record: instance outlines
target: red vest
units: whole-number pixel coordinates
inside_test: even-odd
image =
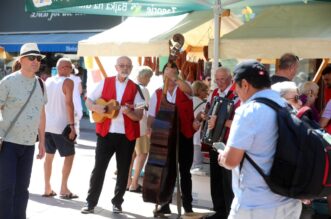
[[[236,96],[234,92],[235,92],[235,82],[230,88],[228,92],[225,97],[230,100],[234,100],[234,105],[234,109],[238,108],[240,106],[240,102],[237,98],[235,101],[234,99]],[[220,90],[217,88],[213,91],[210,104],[212,105],[213,100],[215,96],[219,96],[218,90]],[[224,138],[224,142],[225,144],[228,138],[230,129],[228,128],[227,127]],[[234,113],[233,113],[230,118],[233,119],[234,115]]]
[[[190,138],[192,137],[195,131],[193,128],[194,115],[193,112],[193,104],[192,100],[188,98],[184,92],[183,92],[178,88],[177,87],[176,94],[176,105],[179,119],[180,131],[185,137]],[[156,115],[160,108],[160,104],[162,96],[162,89],[160,88],[156,90],[157,102],[155,115]]]
[[[123,115],[124,119],[125,134],[126,136],[130,141],[134,140],[140,136],[140,130],[139,121],[134,121],[125,115]],[[109,77],[105,79],[104,85],[102,93],[101,98],[107,101],[111,100],[112,99],[116,99],[116,78],[114,75],[113,77]],[[134,103],[134,101],[137,91],[137,87],[135,83],[130,80],[128,80],[120,105],[125,105],[125,103],[132,104]],[[106,118],[104,122],[100,123],[96,123],[96,133],[102,136],[102,137],[106,136],[109,132],[109,130],[111,123],[111,119]]]

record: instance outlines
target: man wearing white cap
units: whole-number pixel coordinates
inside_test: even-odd
[[[43,86],[43,82],[34,75],[39,70],[41,59],[45,57],[40,52],[36,43],[26,43],[21,47],[19,59],[21,66],[19,70],[7,76],[0,81],[0,107],[3,119],[0,122],[0,135],[3,141],[0,153],[0,218],[9,219],[13,218],[18,219],[26,219],[26,209],[29,196],[28,189],[31,175],[34,151],[37,134],[39,134],[39,143],[38,147],[39,151],[37,158],[40,159],[44,157],[45,153],[45,141],[44,137],[45,127],[45,117],[44,106],[47,101]]]

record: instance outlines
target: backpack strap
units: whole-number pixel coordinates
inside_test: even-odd
[[[250,156],[249,158],[249,154],[248,156],[246,152],[244,155],[244,159],[245,157],[249,162],[258,172],[263,178],[266,178],[267,176],[259,166],[255,162]],[[240,170],[242,169],[243,163],[243,159],[242,162],[240,164]]]
[[[272,100],[263,97],[259,97],[257,98],[252,99],[257,102],[262,103],[268,106],[276,111],[276,112],[283,108],[278,104]],[[240,170],[242,169],[243,163],[244,160],[246,158],[249,162],[257,171],[263,178],[267,180],[268,177],[258,165],[246,152],[244,155],[244,159],[243,159],[240,164]]]
[[[283,107],[278,104],[274,101],[268,98],[260,97],[252,99],[255,100],[257,102],[262,103],[268,106],[276,111],[278,111],[283,108]]]
[[[44,93],[44,85],[42,79],[39,77],[37,77],[41,88],[42,90],[43,95]]]

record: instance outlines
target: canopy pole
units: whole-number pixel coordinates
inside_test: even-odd
[[[107,74],[99,58],[100,57],[95,56],[94,58],[101,72],[105,79],[106,77],[107,79]]]
[[[322,62],[312,81],[316,83],[318,83],[322,75],[322,72],[328,64],[329,58],[324,58],[322,61]]]
[[[219,49],[220,31],[220,20],[219,20],[221,8],[221,1],[219,0],[215,0],[214,9],[214,44],[213,57],[214,57],[212,65],[211,76],[212,82],[215,78],[215,73],[218,67],[219,57]],[[212,84],[212,88],[215,88],[215,83],[213,82]]]

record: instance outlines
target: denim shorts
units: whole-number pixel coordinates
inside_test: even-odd
[[[51,154],[55,154],[56,150],[58,150],[61,157],[63,157],[70,156],[75,154],[75,151],[74,142],[69,141],[63,136],[61,134],[57,134],[46,132],[45,135],[45,143],[46,153]]]

